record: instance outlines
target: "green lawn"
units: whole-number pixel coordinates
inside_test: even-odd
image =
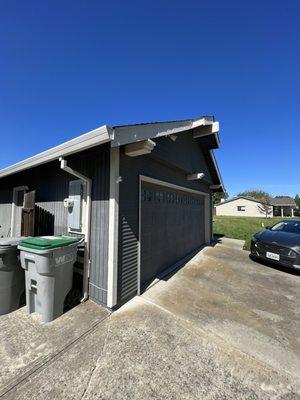
[[[283,219],[279,217],[273,218],[269,218],[241,217],[215,216],[213,219],[214,234],[218,235],[222,235],[226,237],[231,238],[245,240],[244,250],[250,250],[250,246],[251,238],[253,234],[263,229],[263,226],[268,226],[273,225],[279,221]]]

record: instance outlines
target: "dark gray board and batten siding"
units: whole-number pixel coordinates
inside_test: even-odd
[[[132,157],[126,156],[122,150],[120,152],[120,170],[121,182],[119,188],[119,235],[118,258],[118,304],[122,304],[132,297],[137,294],[138,276],[138,251],[139,229],[139,176],[143,175],[184,187],[207,193],[210,193],[209,185],[212,183],[208,167],[201,147],[193,138],[191,133],[177,134],[177,141],[173,141],[169,138],[163,138],[155,139],[156,145],[153,152],[149,155],[137,157]],[[197,172],[205,172],[205,181],[188,181],[185,175]]]
[[[107,295],[108,238],[109,198],[110,149],[108,145],[105,145],[71,156],[67,158],[69,166],[91,178],[92,180],[92,205],[91,228],[91,240],[90,255],[91,259],[90,280],[90,298],[99,304],[106,305]],[[69,181],[77,179],[77,178],[61,170],[59,160],[0,179],[0,236],[8,236],[10,229],[11,206],[13,194],[13,188],[19,186],[28,186],[29,190],[36,190],[36,205],[49,212],[54,216],[54,230],[53,234],[57,235],[68,234],[67,227],[67,210],[63,205],[64,198],[68,197],[69,187]]]
[[[154,184],[143,181],[141,187],[141,227],[140,232],[141,254],[141,265],[140,278],[142,290],[146,288],[154,279],[158,277],[172,265],[176,264],[179,260],[191,253],[196,251],[199,247],[205,243],[205,196],[180,190],[176,190],[169,187]]]

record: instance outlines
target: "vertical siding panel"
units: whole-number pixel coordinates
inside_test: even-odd
[[[109,194],[110,186],[109,188],[110,180],[110,152],[107,152],[105,158],[105,165],[107,166],[107,170],[108,170],[105,174],[104,178],[105,184],[105,192],[108,193],[104,202],[104,221],[103,228],[105,233],[105,237],[103,237],[103,243],[105,243],[104,250],[104,258],[106,261],[106,265],[108,265],[108,242],[109,238],[108,236],[109,228],[108,230],[109,220]],[[107,302],[107,292],[108,286],[107,288],[108,276],[108,268],[103,268],[104,286],[106,290],[104,293],[104,300],[106,304]]]
[[[99,169],[97,169],[98,183],[97,192],[98,190],[98,201],[97,212],[99,220],[101,220],[104,225],[104,220],[102,210],[103,206],[103,202],[102,198],[101,193],[104,187],[105,181],[104,183],[105,168],[103,168],[104,164],[102,159],[101,161],[102,161],[99,167]],[[104,247],[103,238],[103,229],[98,229],[97,240],[96,244],[98,249],[98,257],[104,259],[103,254],[103,245]],[[98,269],[100,270],[97,270],[97,280],[99,287],[105,289],[104,286],[102,269]],[[101,296],[99,300],[103,302],[103,291],[101,291],[100,294]]]
[[[90,285],[90,298],[98,303],[106,305],[107,273],[108,259],[107,249],[108,245],[108,232],[107,225],[108,221],[109,177],[109,145],[104,145],[87,151],[73,155],[67,158],[69,165],[75,169],[93,179],[92,198],[91,245],[91,262],[90,281],[94,286]],[[68,234],[67,227],[67,211],[63,205],[64,198],[68,197],[69,181],[76,179],[76,178],[60,169],[59,160],[4,178],[0,180],[0,225],[4,225],[0,230],[0,236],[5,234],[10,225],[10,214],[7,210],[11,208],[12,197],[12,188],[18,186],[27,185],[30,189],[36,189],[36,204],[47,211],[54,215],[54,234],[59,235],[64,234]]]
[[[109,151],[107,150],[100,153],[97,157],[92,169],[93,181],[93,208],[92,217],[93,215],[91,230],[92,233],[91,250],[92,257],[90,282],[93,289],[90,296],[95,302],[106,305],[107,273],[107,263],[108,231],[106,228],[106,221],[108,218],[108,209],[109,187],[106,185],[109,177],[109,161],[108,157]]]
[[[99,172],[101,171],[101,162],[94,172],[94,190],[93,190],[95,198],[94,203],[93,201],[94,207],[94,221],[100,221],[100,210],[99,197],[100,199],[99,187],[101,184],[101,180],[100,182],[101,177]],[[99,237],[100,225],[93,225],[93,244],[92,242],[93,249],[93,259],[94,265],[97,265],[101,258],[101,254],[99,244]],[[92,268],[91,282],[99,287],[100,287],[100,274],[101,268]],[[97,290],[98,296],[97,298],[94,294],[94,298],[101,302],[102,300],[101,291]],[[96,292],[95,287],[94,288],[94,293]]]
[[[103,203],[101,195],[101,193],[104,187],[104,178],[105,170],[103,167],[103,162],[101,162],[101,163],[98,170],[97,169],[98,185],[97,189],[98,195],[97,213],[98,217],[102,222],[104,225],[104,221],[102,213]],[[97,236],[97,242],[98,254],[99,258],[104,258],[103,255],[103,231],[102,229],[98,229]],[[104,289],[103,275],[101,269],[100,269],[98,270],[97,271],[97,278],[98,286]],[[103,301],[103,291],[101,291],[100,294],[101,296],[100,301]]]

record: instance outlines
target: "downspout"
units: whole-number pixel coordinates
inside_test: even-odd
[[[92,181],[91,179],[67,166],[67,162],[62,156],[59,159],[61,169],[78,178],[86,183],[87,194],[86,198],[85,219],[85,227],[84,231],[85,241],[84,262],[83,281],[83,297],[80,302],[84,302],[88,299],[89,287],[90,265],[90,238],[91,216],[91,205],[92,185]]]

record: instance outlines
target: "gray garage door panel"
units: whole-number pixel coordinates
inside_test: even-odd
[[[200,246],[205,242],[204,209],[204,197],[184,191],[171,189],[166,187],[143,182],[141,193],[141,285],[142,287],[149,282],[166,269]]]

